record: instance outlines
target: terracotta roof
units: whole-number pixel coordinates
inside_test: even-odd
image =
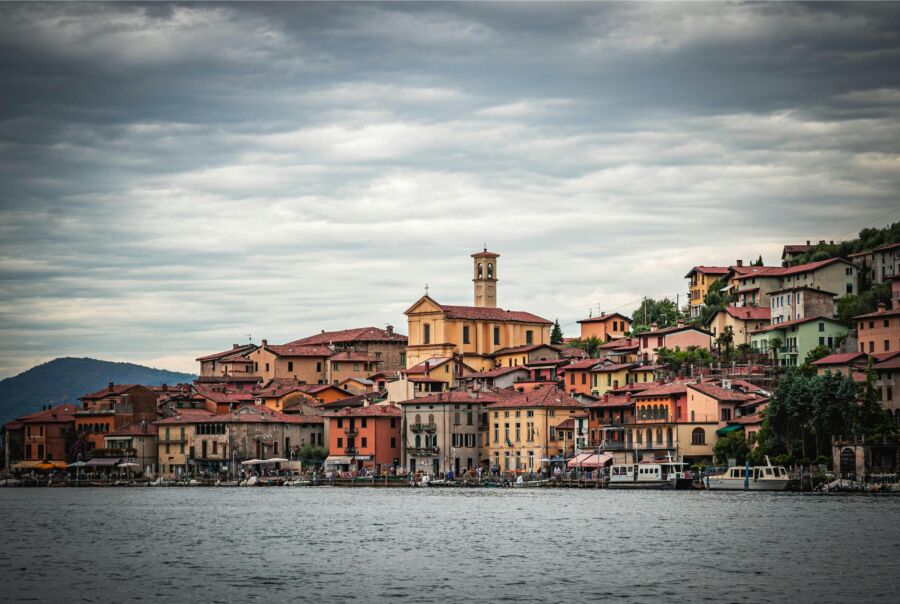
[[[895,316],[900,315],[900,307],[892,309],[886,309],[883,311],[879,311],[877,310],[873,312],[855,316],[852,318],[855,320],[871,319],[875,319],[881,317],[891,317]]]
[[[698,391],[704,394],[712,397],[719,401],[734,402],[745,402],[755,397],[733,390],[729,390],[722,387],[711,382],[702,382],[700,383],[693,383],[687,384],[687,388]]]
[[[812,362],[813,365],[821,366],[836,365],[844,365],[860,359],[866,359],[867,357],[866,353],[860,352],[852,352],[850,353],[846,353],[832,354]]]
[[[367,404],[374,404],[384,397],[384,393],[380,392],[371,392],[358,395],[353,395],[340,399],[319,404],[319,408],[326,409],[352,407],[361,407]]]
[[[598,373],[613,372],[630,369],[636,365],[633,363],[620,363],[616,364],[603,364],[599,365],[590,371],[593,373]]]
[[[752,331],[751,333],[762,333],[806,323],[816,321],[827,321],[842,325],[839,321],[830,317],[821,314],[820,316],[808,317],[770,325],[761,329]]]
[[[652,397],[671,396],[669,395],[685,394],[687,387],[685,382],[671,382],[659,385],[633,394],[634,398]]]
[[[723,275],[729,272],[729,267],[703,266],[694,266],[685,277],[686,278],[690,277],[695,272],[699,273],[715,275]]]
[[[834,297],[838,295],[837,293],[824,290],[814,287],[806,285],[801,285],[799,286],[785,287],[771,291],[769,295],[801,290],[805,290],[819,293]]]
[[[886,351],[888,352],[874,353],[870,355],[875,359],[875,362],[881,362],[895,357],[896,356],[900,355],[900,351]]]
[[[649,390],[657,387],[661,385],[659,382],[654,381],[652,382],[637,382],[623,385],[617,388],[613,388],[606,391],[610,393],[631,393]]]
[[[634,404],[634,402],[630,396],[626,394],[624,395],[604,394],[604,396],[598,401],[586,405],[591,408],[599,408],[614,407],[629,406]]]
[[[527,352],[541,348],[549,348],[558,352],[560,347],[548,344],[532,344],[530,345],[525,345],[513,347],[508,347],[500,349],[492,353],[488,356],[494,356],[508,354],[513,354],[523,352]]]
[[[471,257],[475,258],[480,257],[499,257],[499,254],[497,254],[493,252],[488,251],[487,249],[483,249],[483,251],[472,254]]]
[[[757,413],[752,414],[734,418],[727,423],[731,424],[744,425],[761,423],[763,420],[762,414]]]
[[[664,367],[657,365],[641,365],[639,366],[635,366],[628,370],[632,373],[643,371],[650,371],[657,372]]]
[[[610,349],[620,349],[635,348],[639,347],[639,343],[636,337],[632,337],[628,338],[623,338],[615,339],[600,345],[599,349],[607,350]]]
[[[380,417],[399,417],[401,414],[401,409],[393,405],[381,405],[376,404],[372,405],[359,407],[348,407],[334,413],[329,414],[328,417]]]
[[[885,370],[900,369],[900,356],[895,356],[891,358],[873,365],[873,369],[878,370]]]
[[[216,403],[229,404],[236,403],[251,402],[255,400],[255,396],[252,392],[243,390],[227,390],[223,392],[216,390],[200,387],[195,387],[197,395],[210,400]]]
[[[584,358],[588,357],[588,356],[585,350],[581,348],[569,346],[561,348],[559,352],[561,357],[566,358]]]
[[[362,327],[336,331],[329,331],[289,342],[288,345],[312,345],[337,344],[357,342],[407,342],[407,336],[399,333],[390,333],[386,330],[375,327]]]
[[[574,361],[565,367],[565,371],[576,370],[588,370],[601,363],[600,359],[594,359],[588,358]]]
[[[599,316],[591,317],[577,321],[579,323],[587,323],[606,322],[617,317],[623,319],[629,323],[631,323],[632,319],[620,313],[616,312],[613,312],[609,314],[602,314]]]
[[[305,423],[300,419],[305,416],[289,415],[275,411],[263,405],[249,405],[234,411],[222,414],[202,413],[187,413],[188,410],[175,410],[177,415],[157,421],[155,425],[189,424],[198,423],[287,423],[294,424]]]
[[[411,399],[399,402],[400,405],[439,404],[481,404],[492,403],[516,395],[515,391],[507,390],[469,391],[457,389],[454,390]]]
[[[788,267],[769,268],[769,269],[755,273],[738,277],[736,279],[745,279],[753,277],[783,277],[813,271],[838,262],[849,264],[847,261],[841,258],[836,257],[820,261]]]
[[[158,433],[158,429],[156,425],[152,423],[148,423],[142,426],[140,422],[134,422],[123,426],[107,434],[106,436],[144,436],[155,435]]]
[[[875,249],[871,252],[874,253],[883,252],[888,251],[894,249],[900,248],[900,242],[892,243]]]
[[[511,367],[500,367],[492,369],[488,371],[479,372],[470,374],[464,377],[465,379],[494,378],[519,371],[526,373],[529,372],[527,368],[523,366],[513,366]]]
[[[111,388],[110,386],[101,390],[84,395],[78,398],[81,400],[91,400],[103,398],[110,396],[118,396],[137,386],[137,384],[111,384]]]
[[[712,335],[711,332],[695,326],[686,324],[679,326],[678,325],[649,331],[638,334],[637,338],[650,337],[654,337],[654,336],[671,334],[683,331],[694,330],[707,335]]]
[[[284,412],[297,420],[292,423],[320,424],[324,424],[324,417],[322,416],[303,414],[295,414],[288,412],[292,409],[299,408],[296,406],[284,409]]]
[[[408,374],[426,374],[425,365],[428,362],[428,372],[452,360],[452,357],[433,357],[414,366],[404,370],[401,370],[402,373]]]
[[[275,345],[267,345],[262,347],[278,356],[305,357],[329,357],[335,353],[332,349],[323,345],[297,345],[293,344]]]
[[[194,359],[199,362],[217,360],[221,358],[237,355],[247,354],[258,348],[252,344],[247,344],[245,345],[240,345],[224,351],[211,354]]]
[[[63,423],[74,422],[75,419],[74,414],[79,410],[77,406],[71,403],[68,403],[42,410],[17,418],[16,421],[23,424],[40,423]]]
[[[783,246],[783,257],[787,253],[803,253],[810,249],[813,246],[802,244],[788,244]]]
[[[491,409],[502,408],[529,408],[533,407],[550,408],[576,408],[583,409],[584,405],[554,385],[546,385],[530,391],[522,393],[515,392],[510,396],[486,406]]]
[[[523,311],[511,311],[498,308],[492,308],[468,306],[445,305],[440,304],[441,309],[445,312],[446,318],[451,319],[458,319],[479,320],[503,322],[520,322],[529,323],[552,324],[552,322],[536,315]]]

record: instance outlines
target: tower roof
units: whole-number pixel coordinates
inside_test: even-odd
[[[493,252],[489,252],[486,248],[482,251],[471,255],[471,257],[476,258],[484,257],[493,258],[499,257],[499,254]]]

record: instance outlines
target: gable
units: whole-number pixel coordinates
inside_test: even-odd
[[[443,310],[438,303],[426,295],[425,295],[416,302],[408,309],[403,313],[407,315],[431,313],[443,313]]]

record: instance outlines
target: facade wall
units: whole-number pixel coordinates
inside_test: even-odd
[[[501,472],[522,472],[537,471],[548,464],[541,459],[559,456],[570,456],[575,447],[574,437],[570,439],[564,431],[558,431],[556,427],[570,417],[584,414],[584,410],[573,408],[554,409],[548,408],[517,409],[488,409],[488,445],[487,450],[490,466],[499,468]]]
[[[327,383],[327,368],[326,357],[279,357],[267,349],[259,348],[248,356],[254,363],[254,369],[255,373],[265,379],[278,378],[292,378],[307,384],[322,384]]]
[[[627,367],[613,371],[595,371],[591,373],[591,390],[590,394],[594,396],[601,396],[609,391],[609,390],[624,386],[628,383],[629,372]]]
[[[900,314],[886,314],[882,316],[877,316],[856,320],[859,351],[873,354],[887,352],[895,352],[900,350]]]
[[[393,466],[395,461],[399,464],[401,459],[401,429],[402,417],[356,416],[327,417],[329,446],[329,454],[337,456],[351,455],[358,456],[372,456],[371,460],[363,462],[363,466],[375,469],[385,469]]]
[[[73,427],[72,423],[50,422],[44,423],[25,423],[24,428],[24,446],[22,459],[34,461],[45,460],[66,461],[68,457],[66,449],[66,435]]]
[[[891,280],[895,275],[900,274],[900,247],[892,249],[874,252],[872,256],[872,269],[874,282],[878,283]]]
[[[403,405],[403,467],[411,471],[421,471],[431,474],[443,474],[450,470],[457,472],[473,469],[479,465],[482,456],[481,449],[480,418],[483,406],[479,403],[428,403],[419,405],[413,404]],[[421,428],[433,424],[433,431]],[[431,440],[426,445],[426,435]]]
[[[847,263],[835,262],[816,270],[795,275],[789,275],[782,278],[782,287],[786,288],[790,287],[807,286],[822,290],[836,293],[838,299],[850,294],[858,294],[857,279],[857,268]]]
[[[631,330],[631,322],[617,315],[611,316],[602,321],[594,319],[585,321],[580,323],[581,332],[580,336],[582,340],[595,337],[603,341],[624,338],[626,332]]]

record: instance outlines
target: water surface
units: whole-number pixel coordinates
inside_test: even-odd
[[[482,489],[324,488],[0,489],[0,572],[5,600],[117,602],[170,600],[176,602],[306,601],[495,602],[593,602],[612,599],[628,602],[838,602],[897,601],[900,552],[900,497],[752,493]]]

